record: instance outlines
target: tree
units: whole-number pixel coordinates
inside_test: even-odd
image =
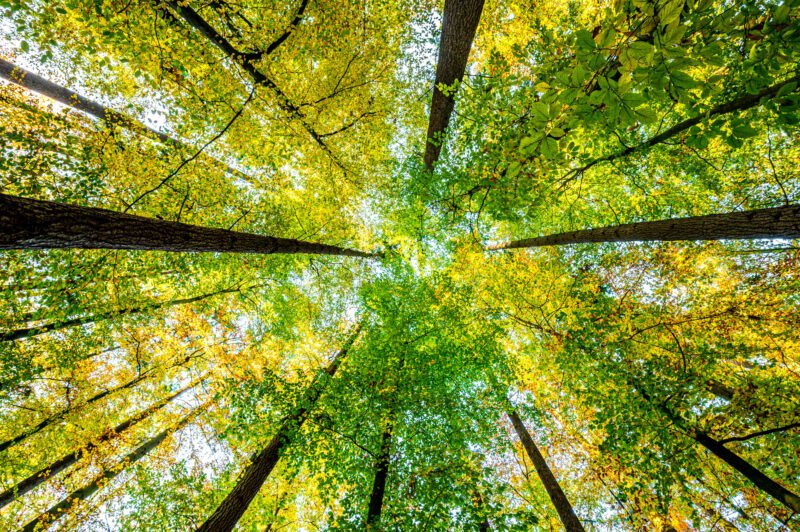
[[[292,441],[294,433],[300,429],[308,416],[310,411],[322,393],[325,378],[333,377],[349,350],[360,334],[360,326],[354,331],[341,350],[336,353],[328,366],[321,371],[317,379],[311,383],[300,403],[282,424],[277,433],[263,450],[254,456],[234,488],[211,515],[197,530],[232,530],[235,526],[279,460],[281,453]]]
[[[799,1],[635,0],[626,2],[433,0],[149,1],[6,0],[0,29],[6,54],[0,68],[0,347],[0,529],[41,528],[148,530],[222,529],[551,530],[775,530],[798,528],[800,417],[800,207]],[[198,405],[197,415],[174,440],[164,435]]]
[[[582,230],[516,241],[490,246],[489,249],[508,249],[593,242],[660,241],[779,238],[791,239],[800,237],[800,206],[792,205],[783,207],[710,215],[668,220],[635,223],[603,228]]]
[[[198,227],[180,223],[157,220],[99,209],[0,195],[0,200],[4,213],[0,221],[3,234],[0,249],[38,249],[59,248],[159,250],[177,252],[195,252],[272,253],[297,253],[330,254],[363,257],[371,257],[376,255],[329,245],[305,242],[297,240],[241,233],[219,229]]]

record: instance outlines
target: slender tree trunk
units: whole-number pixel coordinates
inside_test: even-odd
[[[104,209],[92,208],[24,198],[0,194],[0,249],[107,249],[156,250],[172,252],[203,252],[273,254],[277,253],[300,254],[324,254],[363,257],[376,257],[376,255],[330,245],[203,227],[120,213]]]
[[[191,303],[204,300],[222,294],[239,292],[239,289],[226,289],[189,298],[185,298],[159,303],[121,309],[109,312],[75,318],[28,328],[24,328],[0,333],[0,342],[17,340],[37,336],[46,333],[76,326],[99,322],[118,317]]]
[[[151,128],[129,116],[106,107],[70,90],[22,68],[0,57],[0,77],[28,90],[52,99],[64,105],[78,110],[112,125],[117,125],[136,133],[144,133],[156,138],[161,142],[174,147],[180,150],[193,151],[190,147],[175,138]],[[223,169],[230,174],[248,181],[252,181],[251,177],[211,157],[207,157],[214,165]]]
[[[235,486],[210,517],[197,530],[201,532],[229,532],[234,528],[278,462],[281,452],[292,443],[295,434],[301,428],[309,413],[322,393],[325,380],[324,376],[333,377],[359,334],[362,327],[358,326],[342,348],[334,357],[331,362],[310,385],[300,403],[282,424],[277,433],[263,450],[255,455]]]
[[[454,108],[454,94],[446,95],[439,89],[441,85],[449,87],[461,80],[464,74],[469,54],[484,4],[484,0],[445,0],[442,28],[437,67],[427,134],[427,140],[423,163],[430,171],[440,155],[442,136],[447,127]]]
[[[766,238],[780,238],[791,239],[800,237],[800,205],[789,206],[680,218],[629,224],[561,233],[489,246],[489,250],[523,248],[584,243],[658,241],[685,241],[730,239],[739,240]]]
[[[66,416],[94,403],[119,392],[133,387],[144,380],[150,377],[153,372],[160,367],[156,366],[138,375],[129,381],[114,388],[104,390],[96,394],[84,402],[71,408],[61,411],[56,414],[52,415],[15,437],[0,443],[0,453],[12,446],[17,444],[31,436],[40,432],[56,422],[63,420]],[[175,367],[187,363],[195,355],[194,351],[170,367]]]
[[[705,433],[697,430],[687,432],[690,436],[713,454],[743,475],[757,487],[783,504],[794,512],[800,512],[800,497],[776,482],[738,455]]]
[[[512,422],[513,426],[536,470],[551,500],[554,505],[567,532],[581,532],[585,530],[574,512],[572,506],[554,476],[548,465],[518,415],[515,410],[509,410],[508,415]]]
[[[687,426],[682,419],[665,406],[654,403],[647,392],[629,380],[629,384],[640,393],[645,400],[662,413],[689,436],[717,457],[751,481],[757,488],[776,499],[794,512],[800,512],[800,497],[770,478],[743,458],[724,446],[724,444],[714,439],[706,433]],[[764,431],[768,433],[773,431]]]
[[[33,532],[41,525],[43,530],[49,524],[63,516],[76,502],[85,500],[111,481],[129,466],[139,461],[162,443],[169,435],[182,429],[211,404],[206,403],[191,412],[175,425],[159,433],[146,441],[119,461],[117,465],[96,477],[88,484],[74,491],[40,515],[25,525],[21,530],[25,532]]]
[[[101,444],[108,441],[129,428],[148,418],[154,413],[161,409],[198,384],[204,377],[194,381],[167,397],[152,405],[145,410],[120,423],[115,427],[104,432],[98,437],[79,449],[62,457],[45,467],[37,471],[4,492],[0,493],[0,509],[11,503],[14,499],[24,495],[78,462],[81,458]]]
[[[391,460],[392,445],[393,419],[390,419],[386,424],[382,434],[380,450],[375,465],[375,475],[367,513],[367,529],[370,530],[376,528],[381,516],[386,484]]]

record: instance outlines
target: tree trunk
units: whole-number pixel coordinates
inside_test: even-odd
[[[367,517],[367,530],[375,529],[380,519],[388,474],[391,458],[391,452],[393,425],[393,420],[390,419],[387,423],[382,434],[380,450],[375,465],[375,474],[374,481],[369,503]]]
[[[743,475],[757,487],[779,501],[794,512],[800,512],[800,497],[771,479],[744,459],[702,431],[686,431],[690,436],[713,454]]]
[[[800,512],[800,497],[776,482],[734,452],[728,449],[720,442],[712,438],[706,433],[690,427],[686,427],[684,421],[670,409],[666,406],[657,404],[652,401],[649,394],[629,379],[629,384],[640,393],[645,400],[662,413],[690,437],[700,444],[717,457],[751,481],[756,487],[774,498],[795,512]]]
[[[74,491],[40,515],[25,525],[20,531],[24,532],[32,532],[42,525],[42,529],[65,514],[75,502],[85,500],[111,481],[128,467],[140,460],[161,444],[169,435],[182,429],[206,408],[211,403],[206,403],[190,413],[175,425],[161,432],[146,441],[119,461],[116,467],[107,470],[102,474],[96,477],[88,484]]]
[[[574,231],[515,241],[489,246],[490,250],[523,248],[584,243],[658,241],[677,241],[720,240],[724,239],[741,240],[765,238],[780,238],[791,239],[800,237],[800,205],[789,206],[654,221],[633,223],[607,227]]]
[[[54,100],[64,105],[78,110],[112,125],[117,125],[136,133],[146,133],[156,138],[163,143],[181,150],[193,151],[190,147],[178,140],[166,134],[149,127],[133,118],[106,107],[70,90],[22,68],[0,57],[0,77],[26,89]],[[214,165],[223,169],[230,174],[248,181],[252,181],[251,177],[211,157],[207,157]]]
[[[205,252],[271,254],[278,253],[300,254],[324,254],[363,257],[374,257],[378,255],[323,244],[203,227],[120,213],[109,210],[63,204],[0,194],[0,249],[108,249],[155,250],[173,252]]]
[[[104,432],[98,437],[79,449],[62,457],[49,465],[37,471],[4,492],[0,493],[0,509],[11,503],[14,499],[24,495],[78,462],[81,458],[101,444],[112,439],[118,434],[146,419],[154,413],[170,403],[200,382],[204,377],[192,382],[171,395],[152,405],[147,409],[119,424],[113,428]]]
[[[19,443],[29,437],[40,432],[52,424],[63,419],[68,415],[120,391],[131,388],[149,377],[160,366],[155,366],[144,372],[139,374],[129,381],[114,388],[104,390],[96,394],[84,402],[71,408],[62,411],[50,416],[34,426],[15,437],[0,443],[0,453],[10,447]],[[196,351],[191,353],[170,367],[173,367],[187,363],[195,355]]]
[[[511,410],[507,413],[516,431],[544,486],[551,500],[554,505],[567,532],[581,532],[585,530],[574,512],[572,506],[555,478],[553,474],[515,410]]]
[[[263,450],[255,455],[236,485],[208,519],[198,528],[198,532],[228,532],[233,529],[259,491],[279,460],[281,452],[291,444],[294,435],[302,426],[310,411],[322,393],[324,382],[319,382],[324,374],[332,378],[359,334],[362,327],[358,326],[342,348],[334,357],[331,362],[310,385],[300,403],[282,424],[277,433]]]
[[[126,308],[104,313],[70,319],[59,322],[53,322],[38,326],[13,330],[0,333],[0,342],[11,341],[37,336],[45,333],[76,326],[84,325],[123,316],[200,301],[222,294],[239,292],[239,289],[225,289],[219,291],[190,298],[186,298],[136,307]]]
[[[427,140],[423,163],[430,171],[440,156],[442,137],[447,127],[454,107],[454,94],[446,95],[439,89],[440,85],[448,87],[461,80],[464,74],[469,54],[484,4],[484,0],[445,0],[442,28],[437,67],[427,134]]]

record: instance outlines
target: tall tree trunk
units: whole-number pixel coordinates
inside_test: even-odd
[[[454,94],[446,95],[439,89],[441,85],[449,87],[463,78],[469,54],[484,4],[484,0],[445,0],[442,28],[436,73],[428,127],[426,147],[424,157],[424,164],[430,170],[438,159],[441,151],[442,137],[447,127],[454,108]]]
[[[538,475],[558,513],[561,520],[567,532],[581,532],[585,530],[574,512],[572,506],[558,483],[549,467],[515,410],[509,410],[508,415],[524,447],[536,470]]]
[[[654,241],[686,241],[731,239],[740,240],[766,238],[785,238],[790,239],[800,237],[800,205],[789,206],[680,218],[629,224],[561,233],[489,246],[490,250],[523,248],[584,243]]]
[[[198,384],[205,377],[201,377],[188,384],[176,392],[152,405],[145,410],[133,416],[104,432],[98,437],[79,449],[64,456],[32,474],[0,494],[0,509],[11,503],[14,499],[24,495],[78,462],[81,458],[101,444],[108,441],[129,428],[148,418],[154,413],[161,409]]]
[[[117,125],[125,128],[133,132],[148,134],[156,138],[161,142],[172,146],[180,150],[194,151],[190,147],[175,138],[151,128],[129,116],[106,107],[70,90],[22,68],[0,57],[0,77],[28,90],[52,99],[64,105],[78,110],[112,125]],[[206,157],[210,162],[232,175],[248,181],[253,181],[251,177],[211,157]]]
[[[668,407],[654,403],[647,392],[633,382],[629,380],[629,384],[640,393],[645,400],[662,413],[691,438],[704,447],[714,455],[747,478],[758,488],[783,504],[794,512],[800,512],[800,497],[770,478],[743,458],[724,446],[724,444],[714,439],[705,432],[686,426],[685,422]],[[769,433],[774,431],[764,431]]]
[[[300,430],[309,413],[322,393],[326,374],[328,379],[334,375],[360,333],[361,326],[359,325],[330,363],[309,386],[299,404],[282,424],[277,433],[263,450],[255,455],[235,486],[214,512],[197,530],[201,532],[227,532],[233,529],[259,491],[279,460],[281,452],[290,445],[296,432]]]
[[[182,429],[211,404],[207,402],[191,412],[175,425],[159,433],[146,441],[119,461],[116,466],[105,471],[100,475],[96,477],[86,485],[73,491],[59,502],[52,506],[48,510],[25,525],[21,530],[25,532],[32,532],[42,525],[42,529],[65,514],[75,502],[84,501],[112,480],[128,467],[140,460],[161,444],[169,435]]]
[[[363,257],[376,257],[376,255],[330,245],[203,227],[120,213],[109,210],[71,205],[0,194],[0,249],[108,249],[155,250],[173,252],[205,252],[271,254],[279,253],[300,254],[324,254]]]
[[[386,484],[391,460],[393,425],[395,424],[391,415],[385,426],[382,434],[380,450],[375,465],[375,475],[368,508],[367,519],[367,530],[375,529],[376,528],[381,516]]]
[[[73,407],[63,410],[49,417],[15,437],[0,443],[0,453],[12,446],[17,444],[31,436],[40,432],[54,423],[63,420],[66,416],[94,403],[119,392],[133,387],[151,376],[154,371],[161,367],[155,366],[144,372],[140,373],[135,377],[127,382],[116,387],[104,390],[96,394],[82,403]],[[186,363],[194,357],[197,351],[194,351],[170,367],[175,367]]]
[[[164,302],[121,309],[113,311],[70,319],[58,322],[53,322],[38,326],[13,330],[0,333],[0,342],[17,340],[36,336],[46,333],[71,327],[104,321],[112,318],[181,305],[204,300],[222,294],[240,292],[236,289],[226,289],[189,298],[184,298]]]

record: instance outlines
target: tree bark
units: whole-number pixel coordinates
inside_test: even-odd
[[[63,410],[55,414],[50,416],[34,426],[15,437],[0,443],[0,452],[4,451],[10,447],[17,444],[31,436],[40,432],[52,424],[63,419],[68,415],[118,392],[131,388],[149,377],[160,366],[155,366],[144,372],[140,373],[135,377],[127,382],[116,387],[104,390],[96,394],[82,403],[73,407]],[[195,356],[196,350],[171,366],[172,367],[185,364]]]
[[[430,170],[438,159],[441,151],[442,136],[447,128],[454,106],[454,95],[445,95],[440,89],[440,85],[449,87],[463,78],[469,54],[484,4],[484,0],[445,0],[442,28],[434,88],[431,106],[424,159],[425,166]]]
[[[391,418],[387,423],[382,434],[380,450],[375,465],[375,475],[367,513],[367,529],[370,530],[376,527],[380,519],[391,458],[393,423]]]
[[[0,333],[0,342],[12,341],[36,336],[50,332],[76,326],[103,321],[117,317],[165,308],[200,301],[222,294],[239,292],[239,289],[226,289],[203,295],[136,307],[126,308],[104,313],[65,320],[32,327],[13,330]]]
[[[77,206],[0,194],[0,249],[48,249],[55,248],[153,250],[173,252],[204,252],[270,254],[278,253],[301,254],[324,254],[363,257],[377,257],[377,255],[330,245],[204,227],[120,213],[110,210]]]
[[[15,499],[24,495],[76,463],[87,453],[95,449],[101,444],[110,440],[122,432],[144,420],[173,401],[200,382],[202,378],[190,383],[176,392],[154,404],[145,410],[120,423],[115,427],[104,432],[98,437],[79,449],[62,457],[17,483],[14,487],[8,489],[0,494],[0,510]]]
[[[328,366],[324,368],[307,389],[301,402],[286,419],[282,424],[277,433],[263,450],[255,455],[235,486],[210,517],[198,528],[198,532],[228,532],[232,530],[257,494],[277,463],[283,450],[290,445],[295,434],[301,428],[309,413],[322,393],[324,381],[323,375],[332,378],[360,333],[361,327],[359,325]]]
[[[52,99],[64,105],[78,110],[112,125],[117,125],[136,133],[145,133],[156,138],[161,142],[181,150],[194,151],[190,147],[178,140],[166,134],[149,127],[131,117],[102,105],[81,95],[22,68],[0,57],[0,77],[28,90]],[[214,165],[223,169],[230,174],[248,181],[252,181],[251,177],[211,157],[207,157]]]
[[[686,241],[730,239],[739,240],[766,238],[780,238],[791,239],[800,237],[800,205],[788,206],[663,220],[647,222],[642,222],[568,232],[498,244],[486,248],[491,250],[523,248],[584,243],[658,241]]]
[[[538,475],[558,513],[561,520],[567,532],[583,532],[584,528],[575,514],[571,504],[558,483],[548,465],[518,415],[515,410],[509,410],[508,415],[512,422],[513,426],[536,470]]]
[[[161,444],[169,435],[182,429],[206,408],[211,403],[206,403],[191,412],[175,425],[159,433],[146,441],[119,461],[117,465],[96,477],[88,484],[74,491],[40,515],[21,528],[21,532],[32,532],[42,525],[42,529],[46,528],[49,524],[63,516],[75,502],[86,500],[101,488],[107,484],[128,467],[140,460]]]

